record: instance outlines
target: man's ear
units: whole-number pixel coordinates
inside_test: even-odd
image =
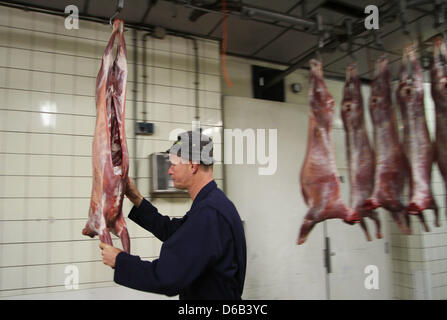
[[[192,171],[193,174],[197,173],[197,172],[199,168],[199,164],[193,163],[191,163],[191,167]]]

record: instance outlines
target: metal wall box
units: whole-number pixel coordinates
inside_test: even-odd
[[[168,172],[170,166],[169,157],[168,153],[159,152],[150,154],[149,158],[150,166],[150,170],[152,177],[150,184],[150,194],[187,194],[187,190],[183,190],[175,188],[173,181]]]

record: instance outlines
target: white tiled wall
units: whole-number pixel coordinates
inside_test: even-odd
[[[113,286],[113,270],[102,264],[98,238],[92,239],[80,234],[87,220],[92,182],[91,151],[95,120],[95,83],[103,52],[111,32],[109,25],[80,21],[78,30],[65,30],[64,18],[0,7],[0,297],[16,296],[35,293],[48,293],[65,290],[66,265],[75,265],[79,270],[79,289]],[[172,143],[168,139],[170,131],[180,128],[189,131],[195,114],[194,67],[194,50],[190,40],[168,36],[162,40],[147,38],[147,100],[143,96],[144,85],[142,58],[143,51],[142,32],[138,32],[138,82],[134,83],[134,52],[132,34],[130,29],[125,35],[128,55],[128,72],[126,114],[126,132],[130,158],[130,176],[134,178],[134,158],[138,160],[138,188],[148,198],[150,177],[148,159],[149,153],[167,150]],[[200,83],[199,100],[200,120],[203,127],[222,129],[218,42],[199,40]],[[161,244],[158,240],[126,218],[131,238],[131,253],[147,259],[157,258]],[[152,136],[137,136],[137,155],[134,149],[134,126],[133,111],[135,100],[132,90],[137,86],[138,120],[143,120],[142,109],[146,106],[147,120],[154,123],[155,132]],[[186,198],[156,198],[153,202],[162,213],[172,216],[181,216],[190,208],[191,200]],[[220,164],[220,140],[215,145],[218,164],[215,168],[215,177],[219,186],[223,186],[222,168]],[[130,202],[125,198],[123,213],[126,217],[131,207]],[[121,248],[120,241],[114,237],[114,245]]]
[[[447,222],[445,216],[446,209],[444,184],[436,163],[432,170],[432,188],[435,199],[439,208],[439,218],[441,226],[437,229],[434,225],[434,214],[432,210],[428,210],[424,211],[425,219],[430,230],[428,233],[422,230],[419,220],[415,217],[411,217],[412,235],[402,235],[393,222],[391,231],[393,264],[394,291],[393,296],[397,299],[447,299],[447,285],[445,282],[445,276],[447,272]],[[432,140],[434,139],[435,121],[435,111],[433,102],[430,91],[430,83],[424,83],[424,98],[426,113],[427,124]],[[420,282],[417,275],[422,272],[428,273]],[[407,200],[408,190],[406,194],[405,200]],[[394,83],[393,89],[397,86]]]

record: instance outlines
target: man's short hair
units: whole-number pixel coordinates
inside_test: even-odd
[[[184,132],[178,135],[177,140],[166,152],[170,154],[176,155],[185,160],[190,161],[201,164],[205,166],[209,166],[213,165],[214,161],[213,154],[213,143],[212,138],[208,136],[201,133],[201,130],[196,130],[194,131],[190,131]]]

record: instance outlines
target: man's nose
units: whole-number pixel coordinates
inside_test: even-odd
[[[173,174],[172,165],[171,165],[168,170],[168,174],[171,175]]]

